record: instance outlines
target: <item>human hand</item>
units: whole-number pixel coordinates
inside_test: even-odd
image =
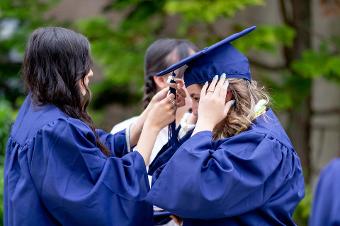
[[[176,107],[181,107],[185,105],[185,100],[186,94],[183,80],[181,79],[175,79],[176,83],[169,83],[168,82],[169,86],[164,88],[160,91],[154,95],[150,102],[148,106],[150,108],[152,108],[154,104],[162,100],[168,95],[169,89],[170,86],[171,87],[176,89]]]
[[[186,102],[185,100],[187,95],[185,90],[184,81],[182,79],[176,78],[175,77],[176,84],[172,83],[169,83],[169,86],[175,88],[176,90],[176,107],[181,107],[185,106]]]
[[[152,98],[148,106],[149,110],[150,109],[155,105],[153,104],[160,102],[162,100],[168,95],[169,89],[170,88],[166,87],[162,89],[155,94]]]
[[[158,102],[154,102],[152,107],[149,112],[146,119],[144,127],[147,127],[158,131],[175,120],[176,103],[174,94],[168,94],[161,100],[157,99]],[[157,98],[161,97],[162,96],[164,91],[159,91],[162,92]]]
[[[226,77],[223,73],[218,80],[218,76],[215,76],[210,85],[208,87],[208,82],[204,85],[201,91],[200,100],[198,108],[198,116],[197,125],[195,129],[196,132],[204,130],[213,130],[216,124],[218,123],[226,117],[230,108],[234,103],[236,101],[232,100],[226,103],[226,96],[228,88],[229,83]]]

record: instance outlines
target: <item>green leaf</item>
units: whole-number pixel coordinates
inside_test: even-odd
[[[200,1],[190,0],[183,1],[179,0],[167,0],[165,5],[165,9],[168,13],[173,14],[179,14],[183,15],[184,19],[193,22],[201,21],[204,22],[211,23],[215,22],[218,18],[225,17],[231,17],[235,15],[239,11],[244,10],[247,6],[258,5],[263,5],[265,1],[261,0],[227,0],[229,1],[221,0]]]
[[[278,26],[270,25],[259,25],[254,32],[249,35],[242,37],[242,41],[235,42],[235,46],[243,52],[248,52],[246,51],[252,50],[263,51],[278,54],[281,49],[281,47],[285,46],[290,47],[292,44],[295,34],[294,30],[291,27],[282,25]],[[243,26],[240,30],[245,28]]]

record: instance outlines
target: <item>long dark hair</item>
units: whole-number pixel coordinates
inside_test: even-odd
[[[92,60],[90,54],[90,47],[89,42],[86,37],[71,30],[59,27],[48,27],[35,30],[32,34],[28,42],[25,53],[22,71],[22,75],[27,90],[30,94],[34,103],[40,105],[49,104],[53,104],[71,117],[79,119],[86,123],[96,135],[96,144],[107,157],[111,153],[99,140],[94,124],[91,118],[88,114],[86,110],[90,100],[90,92],[85,85],[84,80],[85,76],[90,72],[92,65]],[[84,97],[81,93],[79,85],[80,80],[86,88],[87,93]]]
[[[192,51],[196,52],[198,49],[195,45],[187,40],[179,39],[159,39],[150,45],[146,52],[144,59],[144,93],[143,104],[145,109],[152,98],[157,92],[157,87],[154,81],[153,77],[156,73],[165,69],[171,65],[184,58],[189,56]],[[170,57],[173,53],[174,55]]]

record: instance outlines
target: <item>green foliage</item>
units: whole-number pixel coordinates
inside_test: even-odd
[[[231,17],[235,15],[239,11],[244,9],[249,6],[256,5],[260,5],[264,4],[264,0],[227,0],[229,1],[221,0],[200,1],[190,0],[183,1],[179,0],[167,0],[165,6],[166,11],[171,14],[177,13],[183,15],[186,20],[191,21],[201,21],[211,23],[215,22],[218,18],[225,17]]]
[[[284,25],[258,25],[255,32],[248,36],[242,37],[242,41],[235,42],[235,46],[241,51],[245,53],[250,50],[263,51],[268,52],[274,54],[278,54],[283,46],[291,47],[295,35],[295,31],[291,27]]]
[[[330,80],[339,81],[340,76],[340,57],[336,54],[338,51],[334,50],[334,44],[339,43],[339,40],[330,40],[327,44],[323,44],[318,51],[312,50],[308,50],[303,53],[301,59],[295,59],[290,66],[283,65],[275,71],[280,76],[275,78],[271,76],[258,75],[264,83],[269,89],[273,99],[274,107],[278,110],[284,110],[297,108],[306,96],[310,95],[312,79],[316,77],[323,77]],[[223,17],[232,17],[237,12],[250,5],[261,5],[264,1],[225,1],[221,0],[209,1],[190,1],[168,0],[164,6],[168,13],[176,13],[184,17],[184,24],[180,27],[181,33],[190,37],[194,22],[200,22],[203,24],[211,24]],[[244,53],[251,51],[260,52],[265,52],[271,54],[275,57],[282,54],[282,48],[292,48],[295,32],[294,28],[284,25],[274,25],[265,24],[257,26],[256,32],[244,37],[240,41],[233,44]],[[210,33],[209,40],[206,40],[206,46],[223,38]],[[237,31],[241,30],[245,27],[235,23],[232,27]],[[251,59],[261,63],[261,59]],[[260,69],[266,70],[266,67]],[[197,33],[192,34],[197,36]]]
[[[7,53],[14,48],[15,49],[22,53],[24,50],[25,44],[28,36],[32,30],[40,26],[48,24],[50,21],[43,17],[43,13],[53,4],[57,2],[57,0],[49,0],[45,1],[33,0],[15,0],[17,1],[9,0],[2,0],[0,3],[0,22],[7,20],[12,20],[17,21],[18,27],[12,35],[6,39],[0,41],[0,54],[3,55]]]
[[[319,50],[309,50],[304,52],[301,59],[293,62],[292,67],[294,71],[295,71],[305,78],[312,79],[318,77],[324,77],[327,79],[340,83],[340,56],[336,52],[332,53],[329,46],[325,43],[323,43]]]
[[[142,84],[143,78],[143,55],[140,53],[143,53],[145,49],[147,38],[146,36],[138,37],[133,34],[116,32],[111,26],[109,21],[103,18],[99,17],[80,21],[76,24],[77,29],[86,35],[90,39],[91,43],[92,52],[97,63],[102,66],[105,78],[105,82],[116,85],[126,85],[132,83]]]
[[[296,224],[300,226],[308,226],[308,220],[310,215],[312,203],[312,194],[311,190],[309,186],[306,187],[305,195],[304,199],[300,202],[295,211],[293,217]]]
[[[10,130],[10,127],[15,117],[15,113],[8,102],[0,99],[0,165],[1,165],[3,161],[2,157],[3,158],[5,151],[7,141]]]
[[[185,16],[192,13],[202,16],[202,12],[200,8],[206,8],[207,1],[183,1],[165,0],[155,1],[117,0],[108,5],[104,11],[112,11],[124,13],[123,19],[116,25],[112,26],[111,21],[102,17],[98,17],[79,21],[75,24],[75,28],[86,35],[90,40],[95,61],[102,67],[105,78],[103,82],[93,85],[92,90],[95,96],[103,94],[115,93],[115,95],[121,95],[118,92],[124,85],[128,91],[140,96],[141,87],[143,83],[143,63],[144,53],[147,46],[159,36],[163,26],[165,16],[171,13],[181,13]],[[258,0],[226,1],[216,0],[209,2],[209,10],[204,10],[204,17],[209,21],[215,20],[217,15],[224,16],[222,15],[232,16],[238,11],[249,5],[256,5],[263,4],[263,0]],[[183,35],[187,34],[189,23],[183,22],[180,29],[184,29]],[[177,7],[179,3],[181,7]]]
[[[0,165],[0,176],[1,174],[0,179],[0,202],[3,203],[3,197],[4,193],[3,195],[4,185],[4,179],[2,175],[4,175],[3,169],[3,165]],[[2,226],[4,221],[3,220],[3,205],[0,205],[0,225]]]
[[[17,97],[23,94],[23,86],[20,82],[20,78],[19,73],[21,65],[21,60],[23,57],[24,48],[29,35],[36,27],[47,25],[51,23],[51,21],[43,17],[43,13],[50,7],[58,1],[56,0],[48,0],[44,1],[36,0],[0,0],[0,29],[10,22],[15,28],[14,32],[7,37],[0,39],[0,94],[5,95],[6,99],[10,100],[11,102],[15,101]],[[20,59],[12,60],[10,55],[14,53]]]
[[[106,10],[125,12],[125,16],[117,25],[113,26],[110,20],[103,17],[92,18],[78,21],[74,24],[75,28],[87,36],[91,43],[92,52],[96,63],[100,65],[103,70],[104,78],[102,82],[95,84],[91,87],[95,97],[94,102],[97,108],[101,104],[112,101],[113,100],[98,100],[102,95],[119,97],[114,101],[125,103],[135,102],[140,99],[144,79],[143,64],[145,51],[148,46],[157,36],[163,25],[164,16],[162,9],[164,1],[126,1],[118,0],[109,5]]]

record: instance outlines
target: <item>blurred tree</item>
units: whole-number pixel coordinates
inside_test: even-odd
[[[84,21],[80,21],[76,24],[78,29],[87,35],[90,39],[95,57],[104,68],[105,81],[94,87],[94,92],[100,92],[106,95],[94,95],[100,97],[117,96],[117,90],[124,90],[128,83],[133,91],[142,84],[143,73],[142,66],[144,52],[148,44],[156,38],[161,36],[169,16],[173,14],[182,16],[179,24],[177,23],[177,36],[188,37],[196,43],[210,44],[223,38],[214,28],[214,23],[221,18],[232,17],[239,11],[249,6],[265,4],[263,0],[235,0],[225,1],[221,0],[203,1],[186,0],[188,1],[172,0],[149,1],[145,0],[138,1],[132,0],[118,0],[110,2],[103,11],[123,12],[121,22],[113,26],[108,19],[96,18]],[[323,52],[311,50],[311,27],[310,0],[294,1],[288,1],[280,0],[280,10],[282,15],[283,25],[273,25],[267,24],[258,26],[258,31],[236,43],[239,48],[244,51],[263,51],[276,54],[281,53],[284,57],[284,64],[276,66],[266,65],[258,59],[251,59],[253,65],[270,72],[274,71],[279,72],[280,78],[272,78],[272,76],[261,76],[261,80],[265,81],[267,86],[271,88],[275,108],[289,111],[289,126],[288,130],[301,157],[306,174],[306,179],[309,179],[310,165],[309,154],[310,150],[309,143],[310,119],[310,94],[312,79],[316,76],[322,76],[335,78],[340,76],[335,66],[338,58],[334,56],[323,59],[328,61],[328,69],[319,74],[320,68],[314,68],[310,64],[312,60],[316,61],[323,56],[329,56],[328,48],[323,48]],[[231,24],[234,31],[240,30],[245,26],[241,24]],[[117,84],[121,84],[123,89],[117,89]],[[201,33],[202,28],[208,32]],[[106,101],[99,101],[100,105]],[[311,74],[307,73],[306,67]]]
[[[17,102],[17,98],[23,94],[23,86],[21,82],[19,73],[23,56],[25,45],[28,37],[33,30],[38,27],[49,24],[52,21],[44,18],[43,13],[52,5],[58,1],[56,0],[48,0],[44,1],[34,0],[1,0],[0,3],[0,95],[6,98],[14,106]]]
[[[96,108],[112,101],[112,95],[117,100],[123,103],[137,102],[142,93],[140,88],[143,82],[143,57],[146,47],[157,38],[164,36],[164,27],[169,24],[169,20],[177,20],[179,15],[181,20],[173,22],[177,25],[177,36],[189,38],[203,47],[224,38],[225,34],[214,27],[214,23],[227,18],[231,18],[238,12],[249,6],[266,4],[264,0],[222,0],[200,1],[160,0],[156,1],[144,0],[111,0],[103,10],[103,16],[79,21],[71,26],[88,36],[91,42],[95,61],[103,68],[104,80],[91,87],[94,93],[94,103]],[[264,24],[259,26],[256,32],[236,43],[237,47],[244,51],[267,52],[275,57],[279,54],[284,55],[284,63],[280,65],[267,65],[260,59],[250,59],[252,64],[261,70],[261,75],[257,75],[269,88],[273,97],[274,107],[278,110],[286,110],[289,114],[289,126],[288,130],[301,157],[306,174],[306,179],[309,180],[310,164],[310,154],[309,139],[311,110],[310,103],[311,84],[314,78],[321,76],[339,83],[340,77],[339,64],[340,58],[337,54],[339,49],[339,42],[335,40],[324,40],[318,49],[311,49],[311,39],[315,34],[311,33],[311,0],[291,1],[279,0],[283,25]],[[35,0],[23,1],[2,0],[0,4],[0,27],[10,24],[16,27],[15,32],[0,40],[0,93],[13,103],[22,91],[17,74],[19,70],[25,41],[29,32],[36,27],[50,22],[41,15],[55,0],[43,1]],[[227,30],[238,31],[245,27],[245,24],[230,23]],[[112,12],[121,16],[119,21],[109,19]],[[280,76],[273,77],[273,71]]]
[[[10,129],[11,122],[14,120],[15,114],[8,101],[0,99],[0,165],[4,164],[3,163],[3,159],[8,136]]]
[[[164,1],[111,1],[103,10],[104,14],[113,11],[117,14],[119,14],[123,17],[117,25],[112,25],[112,21],[104,17],[100,17],[77,21],[75,27],[87,36],[90,40],[93,54],[96,61],[103,69],[104,81],[92,86],[92,91],[95,93],[93,103],[94,107],[98,108],[108,103],[112,103],[112,96],[114,96],[116,102],[120,102],[124,104],[134,103],[139,101],[142,93],[141,87],[143,83],[143,59],[144,53],[148,45],[158,36],[162,29],[166,15],[163,9],[164,5]]]
[[[311,23],[312,17],[311,4],[311,0],[291,1],[279,0],[283,25],[260,25],[255,33],[250,36],[243,38],[241,42],[235,44],[246,52],[252,49],[259,51],[272,52],[277,53],[277,49],[282,52],[284,59],[284,64],[276,66],[268,65],[264,64],[260,59],[250,59],[253,65],[265,70],[280,72],[280,79],[265,76],[260,77],[271,90],[274,101],[274,107],[279,110],[287,110],[289,117],[288,131],[299,154],[305,171],[305,178],[308,183],[310,178],[311,166],[310,156],[311,154],[310,142],[311,120],[311,90],[312,80],[317,77],[321,77],[340,83],[340,58],[338,54],[339,50],[339,46],[335,40],[323,40],[319,49],[313,50],[311,43],[314,35],[311,31],[312,28]],[[231,16],[235,13],[230,13],[227,3],[218,0],[210,1],[208,7],[207,2],[201,1],[188,1],[185,3],[192,6],[184,8],[181,1],[175,0],[169,0],[165,7],[171,13],[181,13],[187,21],[211,23],[215,22],[219,15]],[[242,4],[254,3],[255,4],[261,4],[261,1],[238,1],[239,5],[235,9],[243,8]],[[217,14],[215,8],[220,9],[219,14]],[[198,13],[201,9],[203,13]],[[189,27],[194,25],[189,23]],[[229,2],[233,5],[233,1]],[[210,10],[202,10],[205,8]]]
[[[142,92],[140,88],[143,83],[143,57],[146,49],[156,38],[161,36],[170,13],[177,9],[177,4],[181,4],[181,9],[187,10],[189,17],[195,18],[198,14],[206,21],[215,21],[217,17],[230,16],[249,5],[263,4],[263,0],[237,0],[227,1],[221,0],[209,2],[209,9],[213,9],[213,11],[201,10],[207,7],[207,1],[200,1],[200,5],[195,1],[175,1],[163,0],[155,1],[143,0],[139,1],[131,0],[116,0],[108,3],[102,12],[106,13],[113,12],[120,14],[123,17],[117,25],[112,25],[111,21],[104,17],[93,18],[85,20],[81,20],[76,23],[76,28],[89,37],[96,62],[100,64],[104,70],[104,81],[93,86],[92,89],[95,94],[94,105],[96,108],[113,101],[110,97],[114,96],[123,103],[139,102]],[[187,28],[184,23],[179,25],[178,32],[178,36],[182,36],[187,35]]]
[[[263,75],[257,75],[269,88],[273,97],[274,109],[287,111],[289,116],[288,131],[301,158],[305,172],[306,180],[309,181],[310,166],[310,146],[311,98],[311,87],[313,79],[321,76],[340,83],[339,55],[337,55],[339,46],[332,40],[324,40],[319,49],[312,49],[311,42],[314,35],[311,31],[311,0],[291,1],[279,0],[282,20],[282,25],[263,24],[259,26],[256,32],[236,43],[237,47],[244,51],[260,51],[271,53],[275,56],[282,54],[285,62],[281,65],[267,65],[260,59],[250,59],[252,64],[263,71]],[[196,42],[208,45],[224,37],[214,29],[213,24],[217,21],[224,18],[233,17],[235,13],[249,6],[265,4],[264,0],[234,0],[226,1],[220,0],[202,1],[186,0],[188,1],[172,0],[153,1],[117,0],[112,2],[106,7],[106,11],[114,10],[125,11],[125,16],[117,27],[106,26],[111,33],[105,36],[109,41],[101,48],[94,46],[94,51],[103,64],[111,65],[107,79],[115,79],[125,77],[129,80],[132,74],[140,74],[138,78],[142,77],[142,55],[145,48],[150,41],[162,35],[162,26],[169,15],[176,14],[181,16],[181,20],[178,24],[177,35],[183,37],[188,37]],[[88,21],[86,26],[80,26],[85,33],[92,33],[91,38],[100,42],[100,34],[92,29]],[[134,51],[135,60],[129,62],[122,57],[127,57],[129,51]],[[235,23],[230,26],[236,31],[241,30],[245,25]],[[273,71],[279,72],[279,78],[271,76]],[[200,33],[203,27],[207,31],[207,35]],[[121,54],[114,49],[119,44]],[[111,56],[120,55],[119,59]],[[113,60],[118,67],[114,68]]]

